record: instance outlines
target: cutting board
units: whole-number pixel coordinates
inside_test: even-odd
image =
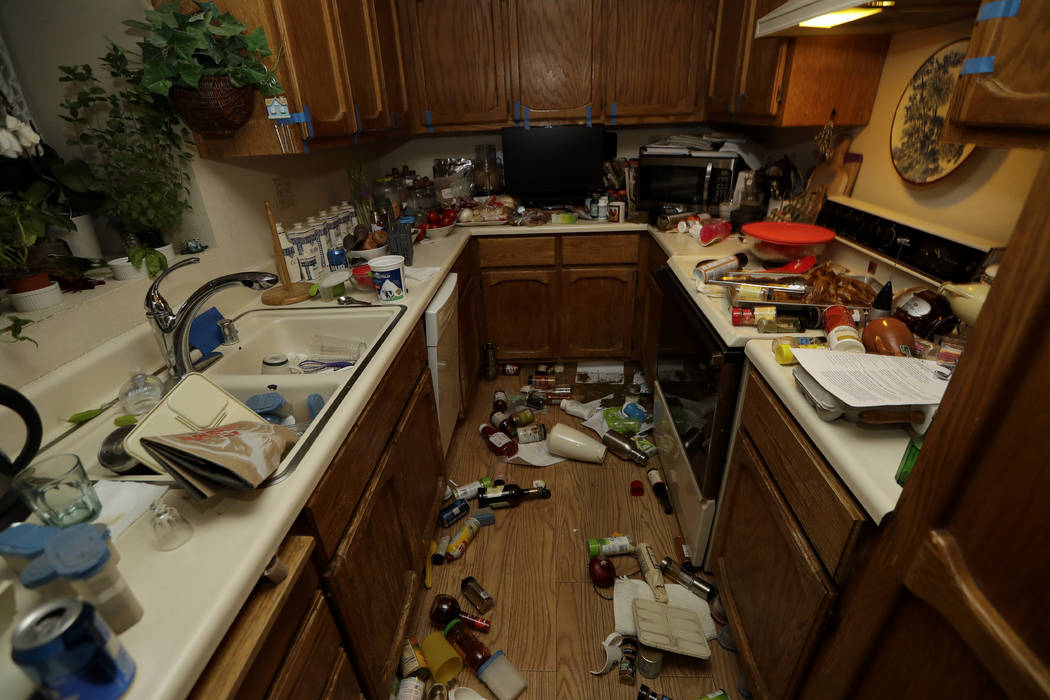
[[[860,161],[844,162],[853,138],[849,135],[841,135],[831,157],[814,168],[806,189],[806,194],[816,191],[822,185],[826,187],[826,196],[847,195],[851,193],[859,171]]]

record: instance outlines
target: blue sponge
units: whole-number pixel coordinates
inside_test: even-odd
[[[218,326],[218,321],[224,318],[217,308],[213,306],[200,314],[192,321],[189,333],[189,341],[191,346],[199,350],[203,355],[207,355],[222,344],[222,334]]]

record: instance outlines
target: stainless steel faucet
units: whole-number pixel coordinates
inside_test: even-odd
[[[278,276],[272,273],[248,271],[218,277],[207,282],[191,294],[178,312],[174,312],[159,290],[160,283],[169,274],[180,267],[201,262],[198,257],[190,257],[171,266],[154,280],[147,293],[145,301],[146,314],[164,358],[176,380],[180,379],[188,373],[204,367],[195,365],[190,358],[189,332],[192,322],[205,302],[220,290],[240,284],[255,290],[267,290],[279,282]]]

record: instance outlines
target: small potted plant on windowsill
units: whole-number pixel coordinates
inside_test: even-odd
[[[126,19],[125,25],[149,32],[148,38],[140,43],[142,66],[142,85],[157,95],[169,96],[178,112],[193,130],[208,136],[227,136],[250,119],[254,101],[253,86],[265,96],[281,95],[284,91],[276,77],[262,62],[262,58],[271,55],[264,29],[260,27],[251,31],[230,13],[223,13],[214,2],[194,1],[200,12],[187,14],[180,11],[180,1],[166,2],[146,14],[147,22]]]
[[[43,238],[49,225],[72,230],[74,225],[58,206],[49,201],[52,190],[48,184],[38,180],[20,193],[0,192],[0,273],[16,311],[29,311],[51,307],[61,302],[61,291],[58,282],[53,282],[46,271],[35,269],[30,263],[30,248]]]

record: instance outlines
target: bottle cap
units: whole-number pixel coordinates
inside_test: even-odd
[[[38,525],[31,523],[15,523],[4,530],[0,535],[0,554],[11,555],[32,559],[43,554],[46,543],[60,531],[56,527]]]
[[[467,576],[461,580],[461,590],[465,590],[469,585],[476,583],[475,577],[471,576]]]
[[[61,530],[48,541],[46,548],[46,556],[59,575],[69,579],[79,580],[92,578],[102,570],[110,558],[110,553],[103,535],[91,524],[81,523]]]
[[[494,512],[490,507],[476,509],[471,513],[472,517],[478,521],[480,525],[485,526],[493,525],[495,522]]]
[[[23,585],[27,588],[32,590],[43,586],[57,578],[59,575],[46,556],[38,556],[29,563],[21,573],[19,577]]]
[[[601,554],[599,541],[595,538],[591,538],[587,540],[588,553],[590,558],[598,557]]]
[[[644,495],[644,488],[642,482],[638,480],[633,480],[630,485],[630,492],[632,496],[638,497]]]
[[[460,623],[460,619],[454,619],[449,622],[443,630],[443,634],[447,637],[449,632],[453,626]]]

